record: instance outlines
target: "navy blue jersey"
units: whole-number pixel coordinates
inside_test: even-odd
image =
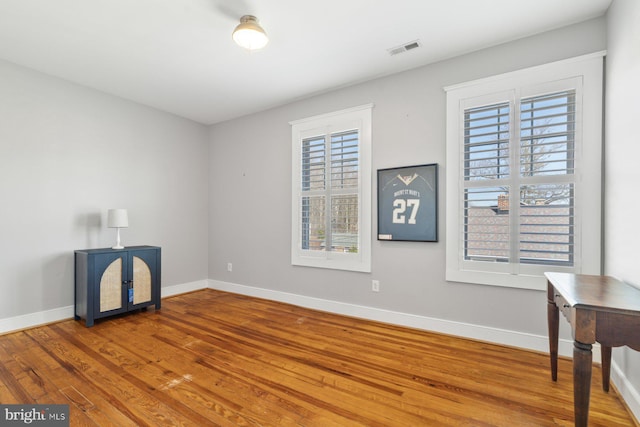
[[[391,169],[387,175],[382,171],[378,184],[381,188],[378,204],[378,240],[410,240],[433,241],[437,240],[436,207],[436,168],[416,168]]]

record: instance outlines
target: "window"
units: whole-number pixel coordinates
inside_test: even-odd
[[[543,271],[558,271],[599,274],[601,265],[600,253],[602,94],[602,58],[598,54],[511,73],[499,77],[447,88],[447,272],[447,280],[537,289],[544,289]]]
[[[371,220],[371,104],[337,112],[292,122],[292,264],[299,265],[370,272]]]

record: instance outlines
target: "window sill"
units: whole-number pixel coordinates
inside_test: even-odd
[[[336,253],[328,257],[326,256],[306,256],[301,254],[292,256],[291,264],[295,266],[309,267],[360,272],[371,273],[371,262],[362,255],[354,254],[340,254]]]

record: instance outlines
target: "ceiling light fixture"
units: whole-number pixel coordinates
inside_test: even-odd
[[[235,29],[232,36],[234,41],[240,46],[249,50],[255,50],[263,48],[268,42],[268,38],[263,28],[259,25],[256,17],[251,15],[245,15],[240,18],[240,24]]]

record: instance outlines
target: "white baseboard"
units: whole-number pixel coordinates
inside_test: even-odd
[[[0,319],[0,334],[2,334],[39,326],[44,324],[56,322],[69,319],[74,317],[74,305],[64,307],[17,316],[8,318]],[[209,283],[207,280],[202,280],[193,282],[164,287],[162,287],[162,298],[173,296],[184,293],[207,288]]]
[[[619,394],[626,404],[636,420],[640,420],[640,394],[624,374],[618,365],[612,361],[611,372],[611,381],[615,386]]]
[[[74,314],[74,305],[64,307],[38,312],[2,319],[0,319],[0,334],[6,333],[33,327],[66,319],[73,318]]]
[[[187,283],[164,287],[162,287],[162,298],[170,297],[181,294],[195,291],[208,288],[209,286],[209,281],[205,279],[206,280],[201,280]]]

